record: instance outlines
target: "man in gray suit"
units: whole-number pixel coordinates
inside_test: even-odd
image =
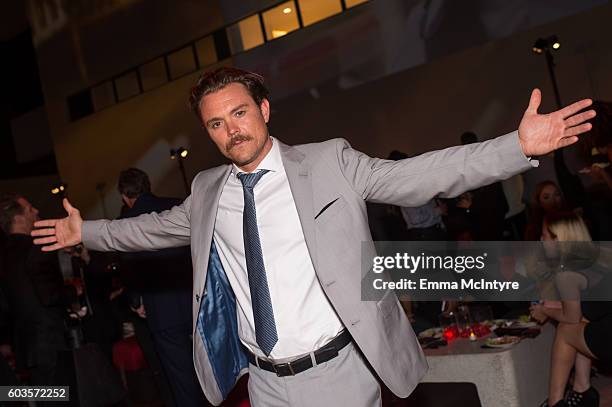
[[[193,180],[191,195],[180,205],[168,211],[119,220],[82,221],[78,211],[66,201],[67,218],[37,222],[36,243],[49,245],[42,250],[54,250],[82,242],[94,250],[144,251],[190,244],[194,270],[194,363],[205,394],[214,405],[220,404],[243,373],[250,372],[249,391],[253,406],[328,406],[332,405],[373,406],[382,403],[377,375],[394,394],[407,398],[428,368],[423,353],[393,291],[388,291],[379,302],[360,301],[362,241],[369,255],[375,254],[366,216],[365,200],[404,206],[419,206],[436,196],[449,197],[516,174],[537,165],[527,157],[541,155],[575,142],[578,134],[589,130],[594,111],[578,112],[592,103],[588,99],[546,116],[536,113],[542,95],[535,89],[518,131],[483,143],[447,149],[400,161],[377,160],[352,149],[344,139],[289,147],[269,135],[267,127],[270,111],[267,91],[260,76],[233,68],[222,68],[203,74],[192,91],[191,104],[208,135],[232,163],[203,171]]]

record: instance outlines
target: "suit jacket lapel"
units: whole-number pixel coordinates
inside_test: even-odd
[[[284,144],[276,140],[279,144],[282,159],[302,228],[310,256],[316,269],[317,260],[316,257],[316,238],[314,218],[312,178],[312,174],[310,164],[303,153],[292,147]]]
[[[203,189],[201,198],[201,208],[202,229],[201,237],[202,241],[198,243],[199,246],[196,251],[202,254],[203,259],[199,263],[204,265],[203,269],[200,273],[196,274],[194,289],[196,293],[203,294],[206,278],[208,262],[210,254],[210,249],[212,242],[217,211],[221,194],[229,173],[231,170],[231,165],[216,167],[212,173],[208,175],[212,181]]]

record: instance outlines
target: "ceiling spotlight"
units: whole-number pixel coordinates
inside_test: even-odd
[[[179,158],[183,159],[187,157],[189,153],[187,149],[183,147],[179,147],[179,148],[170,150],[170,158],[174,160],[175,159]]]
[[[551,48],[555,50],[559,49],[561,45],[556,35],[551,36],[546,38],[540,38],[533,44],[532,51],[537,54],[541,54],[545,51],[549,50]]]
[[[59,183],[61,184],[55,186],[51,189],[51,193],[54,195],[60,194],[60,193],[65,191],[66,187],[66,185],[62,183]]]
[[[286,14],[290,14],[292,11],[293,10],[289,7],[287,7],[283,9],[283,13]]]

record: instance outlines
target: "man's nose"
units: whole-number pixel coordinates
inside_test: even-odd
[[[239,128],[236,124],[231,121],[227,123],[228,129],[228,133],[230,137],[234,136],[240,133],[240,129]]]

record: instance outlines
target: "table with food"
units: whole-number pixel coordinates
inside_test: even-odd
[[[498,319],[468,324],[463,326],[453,325],[428,329],[419,333],[419,340],[424,350],[429,366],[428,372],[422,382],[429,383],[467,382],[475,383],[482,406],[506,407],[537,405],[547,397],[550,351],[554,334],[554,327],[546,325],[541,327],[526,316],[517,319]]]

